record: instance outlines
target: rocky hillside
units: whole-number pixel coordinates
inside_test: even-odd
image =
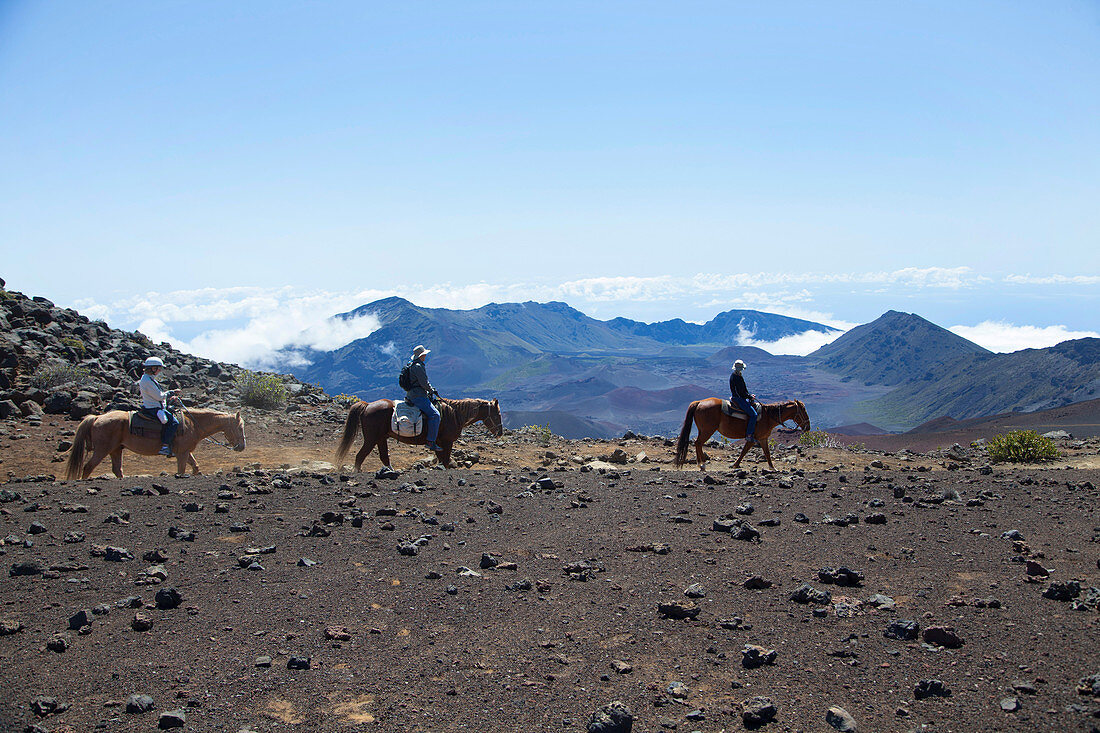
[[[150,355],[160,356],[167,364],[160,381],[172,390],[179,390],[188,404],[226,408],[239,405],[241,397],[238,379],[246,370],[236,365],[219,363],[177,351],[165,343],[153,344],[144,334],[113,329],[101,321],[93,321],[71,309],[58,308],[49,300],[3,289],[5,283],[0,278],[0,419],[15,418],[38,420],[44,413],[66,415],[74,419],[113,409],[134,409],[139,403],[133,384],[140,377],[142,361]],[[320,389],[286,375],[282,379],[289,395],[288,410],[329,400]]]
[[[933,381],[960,364],[971,363],[975,356],[990,355],[989,351],[914,314],[889,311],[872,322],[855,328],[812,353],[809,358],[820,363],[822,367],[864,383],[894,387],[915,382]]]
[[[1072,340],[1045,349],[1027,349],[1005,354],[993,353],[914,314],[890,311],[871,323],[855,328],[806,358],[850,381],[894,387],[889,393],[853,406],[852,414],[877,426],[910,428],[943,416],[959,419],[982,417],[1011,412],[1031,412],[1095,398],[1100,390],[1100,339],[1091,338]]]

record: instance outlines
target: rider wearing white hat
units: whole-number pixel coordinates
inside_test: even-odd
[[[155,377],[165,365],[159,357],[148,357],[143,363],[144,373],[137,384],[142,400],[142,406],[141,411],[148,416],[158,419],[164,427],[162,429],[162,447],[159,452],[161,455],[170,456],[174,455],[171,448],[172,442],[179,425],[178,419],[167,409],[167,399],[173,395],[172,390],[165,390],[157,381]]]
[[[732,395],[732,401],[748,416],[748,422],[746,426],[746,442],[750,444],[757,442],[754,435],[758,415],[753,404],[755,396],[748,392],[742,373],[747,365],[739,359],[733,364],[733,372],[729,382]]]
[[[411,387],[407,390],[405,401],[418,407],[425,416],[426,424],[426,446],[436,453],[443,449],[435,443],[440,424],[441,415],[438,409],[433,403],[431,397],[439,395],[429,381],[426,372],[425,362],[428,355],[432,352],[422,345],[418,345],[414,348],[411,358],[409,372]]]

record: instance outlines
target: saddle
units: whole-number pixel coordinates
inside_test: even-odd
[[[157,418],[149,416],[140,411],[131,411],[129,414],[129,430],[130,434],[143,437],[154,437],[160,439],[164,427]]]
[[[733,404],[731,400],[727,399],[723,399],[721,407],[722,411],[727,416],[737,419],[747,420],[748,416],[738,407]],[[753,404],[758,414],[761,412],[761,407],[759,402],[754,400]]]
[[[416,405],[402,401],[395,402],[393,415],[391,419],[391,427],[392,431],[402,437],[415,437],[421,433],[423,426],[423,416],[421,410]]]

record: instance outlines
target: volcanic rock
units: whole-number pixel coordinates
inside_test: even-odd
[[[777,714],[777,707],[770,698],[763,696],[757,696],[743,701],[740,706],[742,719],[746,728],[753,729],[760,727],[774,720]]]
[[[634,717],[629,708],[620,701],[616,700],[593,713],[587,725],[587,733],[631,733]]]

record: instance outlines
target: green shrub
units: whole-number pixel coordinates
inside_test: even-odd
[[[41,364],[30,378],[30,384],[37,389],[47,390],[69,384],[80,386],[87,384],[90,380],[90,373],[84,368],[62,363]]]
[[[1019,430],[994,436],[988,443],[988,454],[991,460],[999,462],[1031,462],[1049,460],[1059,457],[1060,453],[1053,441],[1040,435],[1036,432],[1031,430]]]
[[[832,435],[824,431],[818,430],[813,430],[802,434],[799,439],[799,445],[804,448],[840,448],[844,446]]]
[[[65,337],[61,339],[61,343],[66,346],[73,349],[81,358],[86,352],[86,348],[83,341],[74,337]]]
[[[242,404],[263,409],[274,409],[285,405],[287,398],[287,390],[281,378],[277,375],[252,372],[247,370],[238,375],[237,382],[241,392],[241,400]]]
[[[521,431],[531,436],[535,443],[542,447],[548,447],[553,437],[549,423],[542,425],[528,425],[523,427]]]

